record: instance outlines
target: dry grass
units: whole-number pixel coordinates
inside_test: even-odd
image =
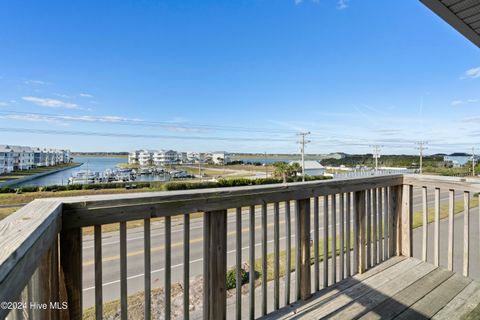
[[[13,213],[19,209],[21,207],[12,207],[10,208],[0,208],[0,220],[4,219],[5,218],[9,215]]]

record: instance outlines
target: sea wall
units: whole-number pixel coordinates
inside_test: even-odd
[[[21,178],[17,179],[15,179],[3,182],[0,183],[0,187],[14,187],[18,184],[29,181],[34,179],[52,174],[69,169],[75,168],[80,166],[84,164],[82,163],[78,163],[78,164],[71,166],[66,167],[57,169],[50,171],[35,174]]]

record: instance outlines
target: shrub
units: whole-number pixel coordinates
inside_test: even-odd
[[[37,186],[24,186],[26,187],[21,187],[17,189],[17,193],[18,191],[23,192],[35,192],[39,191],[39,187]]]
[[[232,289],[236,287],[236,267],[234,267],[227,271],[226,278],[226,286],[227,290]],[[248,273],[242,268],[240,272],[241,278],[241,283],[242,285],[248,282],[249,281],[248,277]]]
[[[9,187],[0,187],[0,193],[14,193],[17,191],[13,188]]]

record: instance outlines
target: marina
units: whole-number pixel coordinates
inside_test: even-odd
[[[130,169],[120,168],[121,165],[127,163],[127,158],[107,157],[75,157],[74,161],[83,164],[79,166],[61,171],[16,184],[15,187],[38,186],[81,184],[109,183],[122,182],[129,182],[136,181],[140,182],[159,181],[168,181],[174,179],[184,179],[190,177],[185,171],[172,170],[168,170],[158,167],[149,167],[137,169]]]

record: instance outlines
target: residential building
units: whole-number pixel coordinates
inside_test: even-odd
[[[216,151],[211,153],[211,161],[215,164],[226,164],[230,162],[231,162],[230,154],[224,151]]]
[[[304,161],[305,165],[304,171],[306,176],[323,176],[326,170],[324,166],[319,163],[321,162],[315,161]],[[302,165],[302,161],[292,161],[288,164],[298,163],[301,167]]]
[[[160,166],[171,165],[177,163],[178,158],[177,153],[176,151],[170,150],[159,150],[154,152],[152,157],[154,165]]]
[[[131,151],[128,156],[128,163],[131,164],[139,164],[139,155],[141,151],[139,150],[134,150],[136,151]]]
[[[0,145],[0,173],[7,173],[20,170],[28,170],[36,167],[53,166],[62,163],[66,163],[70,162],[70,151],[68,150],[47,149],[35,147],[8,145]]]
[[[138,164],[142,166],[148,166],[153,164],[153,155],[155,151],[151,150],[142,150],[139,152],[138,159]]]

